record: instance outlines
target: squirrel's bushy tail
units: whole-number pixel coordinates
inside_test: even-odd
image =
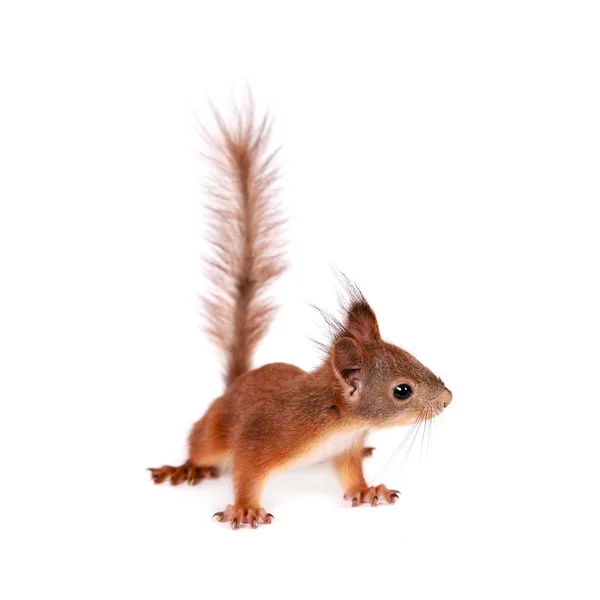
[[[275,184],[278,174],[273,160],[276,153],[269,150],[271,123],[267,116],[257,121],[251,101],[249,108],[238,112],[230,127],[215,109],[214,112],[217,128],[215,135],[204,130],[204,136],[211,149],[208,158],[215,169],[206,188],[209,195],[209,239],[214,253],[207,262],[211,289],[204,299],[208,333],[225,356],[225,382],[228,387],[240,374],[250,369],[252,356],[257,344],[265,334],[273,316],[274,307],[264,293],[270,281],[284,270],[279,233],[282,221],[275,197]]]

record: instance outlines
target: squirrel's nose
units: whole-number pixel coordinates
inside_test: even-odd
[[[441,405],[442,403],[443,408],[446,408],[452,401],[452,393],[446,387],[443,392],[440,394],[439,399]]]

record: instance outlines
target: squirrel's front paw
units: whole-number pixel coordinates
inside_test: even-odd
[[[359,506],[362,503],[367,503],[373,506],[377,506],[383,498],[388,504],[394,504],[397,499],[399,498],[400,492],[396,490],[390,490],[384,485],[378,485],[365,488],[360,488],[347,491],[344,496],[344,499],[351,501],[353,507]]]
[[[245,523],[249,524],[251,528],[257,528],[261,519],[266,524],[270,524],[274,518],[272,514],[267,512],[262,508],[247,508],[232,505],[228,505],[225,511],[215,513],[212,517],[221,522],[231,522],[231,528],[235,530],[239,528],[241,524]]]

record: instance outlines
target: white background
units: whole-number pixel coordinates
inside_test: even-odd
[[[376,597],[429,598],[597,598],[598,534],[598,220],[600,139],[599,28],[597,2],[507,1],[499,2],[193,2],[3,3],[0,13],[0,257],[1,265],[0,394],[2,594],[3,598]],[[259,106],[276,116],[275,144],[282,143],[282,199],[287,214],[290,270],[273,291],[282,308],[257,357],[257,364],[282,359],[312,369],[319,357],[308,337],[319,336],[318,318],[307,303],[335,308],[334,265],[357,281],[377,311],[384,336],[409,350],[442,377],[454,393],[454,402],[432,432],[432,444],[395,461],[382,481],[404,492],[396,506],[349,508],[328,466],[279,475],[267,487],[263,503],[278,519],[271,526],[234,532],[209,518],[232,500],[229,477],[190,488],[151,485],[146,467],[183,461],[187,431],[221,389],[219,359],[203,333],[197,295],[203,291],[203,165],[196,120],[210,124],[208,98],[224,109],[250,84]],[[406,431],[380,433],[366,471],[372,478],[398,446]]]

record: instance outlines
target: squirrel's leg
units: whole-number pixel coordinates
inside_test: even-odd
[[[232,529],[238,529],[243,522],[249,524],[252,528],[256,528],[262,519],[263,523],[270,524],[274,517],[261,507],[262,493],[268,478],[268,469],[257,467],[262,463],[250,454],[239,453],[234,455],[233,477],[235,494],[235,504],[227,506],[224,511],[218,512],[213,515],[219,522],[230,521]]]
[[[226,406],[222,397],[215,400],[201,419],[195,423],[189,436],[189,458],[183,465],[177,467],[166,465],[162,467],[149,469],[154,482],[158,484],[168,479],[174,485],[187,481],[189,485],[194,485],[203,479],[218,477],[220,470],[227,461],[229,451],[227,429]]]
[[[394,504],[400,493],[396,490],[389,490],[385,485],[369,486],[366,481],[364,475],[362,461],[364,454],[364,448],[359,445],[351,448],[333,459],[333,464],[339,479],[345,491],[344,499],[352,501],[352,506],[357,506],[362,503],[368,503],[376,507],[382,498],[389,504]]]

